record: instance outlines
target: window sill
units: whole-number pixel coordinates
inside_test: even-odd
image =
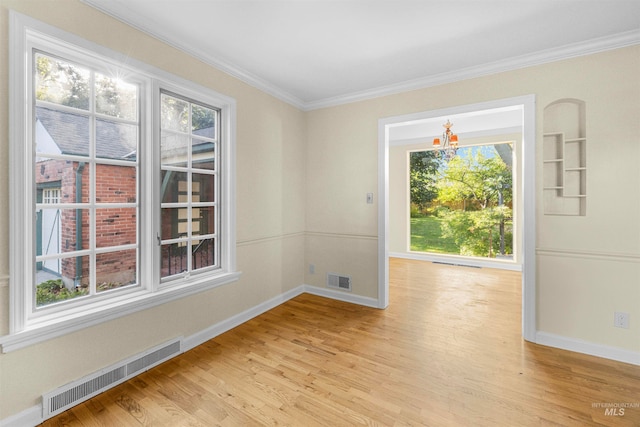
[[[218,275],[213,279],[187,284],[168,287],[153,293],[141,292],[130,294],[126,302],[117,302],[113,301],[78,312],[65,315],[59,314],[54,319],[40,320],[36,323],[29,325],[25,330],[9,335],[0,338],[1,353],[6,353],[17,350],[73,332],[163,304],[239,280],[241,272],[230,272]]]

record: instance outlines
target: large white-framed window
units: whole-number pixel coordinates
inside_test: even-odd
[[[235,267],[235,101],[209,89],[127,57],[17,13],[11,12],[10,92],[11,222],[10,335],[0,339],[3,352],[22,347],[238,279]]]
[[[80,52],[58,43],[32,37],[27,40],[27,106],[30,112],[25,121],[28,130],[22,146],[34,154],[26,153],[24,176],[26,195],[33,194],[32,189],[58,183],[60,195],[55,203],[50,196],[50,189],[44,188],[42,200],[37,195],[34,209],[46,218],[56,214],[61,240],[56,247],[47,243],[47,252],[35,250],[35,271],[25,278],[30,285],[25,287],[26,322],[93,304],[109,296],[142,287],[139,281],[139,242],[140,148],[142,124],[140,118],[141,105],[140,94],[148,79],[130,72],[123,78]],[[52,232],[45,222],[34,230],[36,244],[49,239]],[[37,268],[52,262],[61,266],[55,270]]]
[[[217,231],[219,227],[219,205],[218,201],[220,179],[218,169],[219,160],[218,109],[210,105],[205,105],[194,100],[163,90],[160,95],[161,183],[160,193],[161,205],[161,283],[168,283],[199,271],[215,270],[220,264],[219,237]]]

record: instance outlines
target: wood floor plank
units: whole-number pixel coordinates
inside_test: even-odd
[[[45,422],[43,426],[218,426],[273,425],[310,426],[458,426],[462,425],[483,426],[547,425],[568,426],[640,426],[640,367],[529,343],[521,339],[521,276],[518,272],[450,266],[392,258],[390,262],[390,306],[383,311],[305,294],[297,297],[192,350]],[[606,411],[602,404],[633,404],[623,414]]]

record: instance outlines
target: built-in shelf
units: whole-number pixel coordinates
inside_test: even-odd
[[[543,160],[543,173],[544,213],[550,215],[586,215],[586,174],[587,170],[586,157],[586,146],[585,106],[583,101],[571,99],[567,99],[553,102],[544,109]]]

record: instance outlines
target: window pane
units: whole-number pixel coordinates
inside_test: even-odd
[[[507,260],[513,260],[513,186],[512,147],[510,143],[500,143],[459,147],[454,157],[448,161],[439,160],[433,151],[411,153],[410,161],[411,217],[410,242],[412,251],[440,253],[478,257],[499,258]]]
[[[192,189],[192,202],[215,202],[215,176],[213,175],[197,174],[195,173],[191,175],[193,180]]]
[[[177,239],[189,236],[189,215],[188,217],[189,208],[163,208],[161,211],[161,221],[162,225],[161,240]],[[215,233],[215,207],[198,207],[196,208],[191,208],[192,217],[191,222],[191,235],[207,235]]]
[[[36,307],[40,307],[51,304],[65,301],[88,295],[88,288],[85,286],[75,286],[75,275],[72,271],[71,275],[64,276],[58,273],[54,273],[44,270],[40,270],[36,272],[36,293]],[[59,264],[70,265],[75,272],[76,258],[67,258],[58,261]],[[81,266],[87,257],[79,257],[78,261]]]
[[[189,133],[189,124],[188,120],[189,116],[189,103],[180,99],[165,94],[161,94],[161,128],[164,129],[185,133]]]
[[[208,267],[215,265],[215,239],[211,238],[210,239],[196,240],[192,241],[192,257],[193,269],[196,269]]]
[[[212,206],[208,207],[203,207],[193,208],[192,211],[193,218],[192,233],[194,235],[206,235],[215,233],[215,208]]]
[[[59,160],[43,157],[39,157],[34,165],[35,169],[35,181],[39,190],[44,187],[50,187],[54,186],[60,188],[63,177],[65,177],[64,171],[68,166],[68,162],[63,160]],[[73,202],[74,199],[69,200],[68,194],[64,197],[62,195],[62,188],[61,191],[61,197],[64,202]]]
[[[217,224],[216,207],[211,205],[216,203],[216,175],[210,171],[216,171],[216,146],[218,110],[164,94],[163,98],[163,119],[173,124],[163,124],[161,141],[162,157],[162,192],[161,231],[162,241],[179,239],[179,242],[163,245],[161,249],[162,262],[161,269],[161,278],[179,274],[183,272],[216,265],[218,255],[214,249],[216,243],[210,238],[193,238],[199,236],[206,237],[216,233]],[[189,127],[186,131],[181,127],[175,126],[176,117],[184,117],[184,111],[191,113]],[[168,167],[175,168],[185,168],[185,172],[167,171]],[[167,203],[179,204],[168,208]]]
[[[186,167],[188,166],[188,160],[189,140],[188,136],[176,134],[164,131],[161,132],[161,161],[163,166]]]
[[[163,208],[161,211],[161,239],[164,240],[174,239],[187,236],[188,218],[188,208]]]
[[[209,108],[193,104],[192,107],[192,133],[195,135],[211,138],[215,138],[215,111]]]
[[[37,100],[45,101],[86,110],[89,110],[89,86],[90,74],[89,70],[62,60],[37,53],[35,56],[35,95]]]
[[[40,209],[36,211],[36,257],[44,256],[57,255],[61,254],[62,231],[61,210],[56,208],[46,209]],[[60,273],[60,260],[56,259],[42,260],[37,258],[36,266],[38,270],[44,269],[56,273]]]
[[[193,168],[209,170],[215,170],[215,143],[192,138],[192,164]]]
[[[136,283],[137,254],[135,249],[96,254],[96,290],[100,292],[118,288]]]
[[[83,293],[100,292],[136,283],[138,248],[99,254],[96,250],[125,245],[137,245],[138,161],[139,129],[138,114],[138,86],[108,77],[86,67],[80,67],[67,61],[37,53],[34,58],[35,139],[34,171],[36,188],[35,258],[38,283],[54,280],[50,285],[52,289],[58,281],[64,285],[54,290],[67,298],[65,289],[81,288]],[[83,203],[78,209],[58,209],[55,205]],[[105,203],[131,204],[135,206],[121,208],[105,207]],[[103,164],[107,160],[127,161],[126,166]],[[75,256],[74,251],[84,251],[83,255]],[[77,161],[77,156],[84,156],[87,160]],[[74,112],[62,106],[78,108]],[[54,279],[43,279],[45,273]],[[42,298],[35,304],[44,304]],[[49,296],[46,301],[56,299]]]
[[[68,257],[55,260],[55,262],[48,262],[49,268],[36,268],[36,305],[37,307],[79,297],[84,295],[88,295],[89,271],[89,256],[79,256],[77,257]]]
[[[99,73],[96,73],[95,78],[96,108],[96,112],[116,117],[131,120],[137,120],[137,94],[138,90],[137,85],[127,83],[119,79],[110,78]]]
[[[184,243],[177,243],[162,245],[161,250],[161,277],[166,277],[181,273],[188,270],[188,255],[189,251],[186,242]]]
[[[46,154],[62,154],[82,156],[89,156],[90,152],[90,120],[88,116],[41,107],[36,107],[36,125],[35,136],[36,152]]]
[[[136,216],[136,208],[108,208],[106,209],[96,209],[96,247],[103,247],[136,244],[136,233],[137,229]]]
[[[39,191],[44,187],[49,186],[54,183],[59,187],[59,203],[89,203],[89,197],[90,171],[90,166],[83,162],[75,162],[53,159],[39,158],[35,165],[35,180]],[[37,202],[40,202],[40,197]]]
[[[136,203],[137,188],[136,168],[132,166],[96,165],[96,203]]]
[[[43,208],[36,212],[36,256],[43,256],[58,255],[79,250],[89,249],[89,209],[65,209]],[[78,229],[75,224],[80,224]]]
[[[82,287],[87,287],[90,279],[89,272],[90,256],[77,256],[79,257],[67,258],[61,259],[62,269],[62,277],[64,282],[69,286],[69,283]]]
[[[96,119],[96,156],[100,158],[135,161],[137,156],[138,130],[138,126],[101,119]]]
[[[186,196],[187,194],[187,173],[183,172],[167,171],[163,170],[161,174],[162,183],[161,186],[161,197],[162,203],[168,203],[187,202]]]

